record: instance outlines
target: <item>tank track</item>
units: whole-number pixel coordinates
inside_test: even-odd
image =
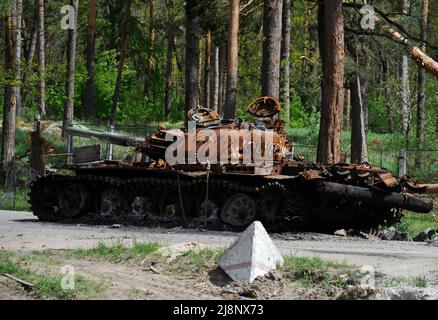
[[[125,178],[85,174],[70,176],[49,174],[37,178],[30,184],[30,204],[35,215],[41,220],[55,222],[65,222],[72,221],[106,223],[122,222],[128,224],[148,225],[153,224],[176,226],[182,225],[192,227],[201,226],[216,229],[242,229],[256,219],[261,220],[269,230],[277,231],[305,229],[311,223],[313,231],[319,223],[322,229],[350,228],[375,228],[382,224],[391,224],[401,217],[399,213],[387,208],[370,207],[363,204],[328,198],[316,192],[313,188],[300,186],[290,182],[268,181],[256,181],[241,183],[237,181],[214,176],[209,179],[207,196],[207,180],[203,178],[193,178],[182,175],[175,177],[147,177]]]

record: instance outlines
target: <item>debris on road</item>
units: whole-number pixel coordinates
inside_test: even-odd
[[[337,297],[337,300],[369,300],[375,298],[379,293],[380,292],[378,288],[377,288],[372,285],[348,285],[346,289]]]
[[[184,243],[180,243],[173,245],[162,247],[157,250],[157,253],[161,256],[165,258],[167,262],[171,262],[175,260],[179,257],[183,255],[188,251],[193,250],[199,250],[204,248],[208,246],[201,244],[198,242],[186,242]]]
[[[163,273],[162,272],[165,268],[165,267],[162,263],[156,262],[152,262],[154,263],[151,263],[150,267],[149,267],[151,271],[152,271],[157,274]]]
[[[222,294],[232,294],[238,296],[242,298],[263,299],[268,299],[276,297],[281,295],[284,291],[286,287],[286,282],[277,274],[273,271],[271,271],[264,276],[259,276],[252,281],[237,281],[230,284],[222,288]]]
[[[118,229],[124,227],[120,224],[113,224],[109,227],[112,229]]]
[[[420,232],[418,235],[413,238],[413,241],[418,242],[424,242],[429,239],[428,238],[427,234],[424,232]]]
[[[4,276],[19,283],[21,285],[27,290],[31,290],[35,285],[31,283],[16,277],[7,273],[5,273]]]
[[[418,235],[413,238],[413,241],[420,242],[430,242],[434,240],[436,238],[437,234],[437,230],[430,228],[429,228],[424,231],[420,232]]]
[[[347,233],[345,229],[341,229],[336,231],[333,233],[337,236],[339,236],[346,237],[347,235]]]
[[[407,233],[403,233],[399,231],[395,228],[393,227],[391,227],[383,230],[379,233],[379,237],[383,240],[402,241],[408,241],[409,239],[409,237]]]
[[[237,240],[230,245],[230,246],[219,259],[219,266],[235,281],[247,281],[252,282],[256,277],[264,275],[275,269],[277,265],[281,265],[284,261],[283,258],[266,231],[261,222],[255,221],[243,232]]]

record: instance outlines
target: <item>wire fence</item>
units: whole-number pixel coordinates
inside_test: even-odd
[[[33,176],[36,174],[28,163],[21,159],[14,158],[9,164],[7,168],[0,169],[0,177],[2,177],[3,184],[0,189],[0,209],[19,210],[26,210],[30,209],[28,202],[28,198],[29,184]]]
[[[409,149],[406,152],[406,174],[411,177],[425,183],[438,183],[438,150],[431,150]],[[399,170],[399,158],[400,150],[393,150],[368,148],[368,161],[370,164],[385,168],[395,174],[398,174]],[[315,162],[317,155],[317,146],[294,145],[294,155],[303,157],[306,161]],[[347,156],[344,160],[348,162],[352,160]],[[342,152],[343,154],[347,154],[347,152]]]
[[[438,183],[438,150],[407,150],[407,155],[406,159],[407,167],[407,174],[421,181],[432,183]]]

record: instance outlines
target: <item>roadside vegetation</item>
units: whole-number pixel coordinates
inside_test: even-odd
[[[131,247],[127,247],[120,242],[112,245],[107,245],[103,243],[99,243],[95,248],[87,249],[76,249],[72,251],[66,251],[67,255],[72,255],[77,258],[81,258],[85,259],[90,258],[98,258],[113,261],[120,261],[134,258],[139,257],[143,257],[151,254],[155,252],[159,247],[159,245],[155,243],[136,243]]]
[[[357,271],[355,267],[344,263],[323,260],[318,257],[309,258],[307,257],[286,257],[283,265],[279,269],[283,277],[292,282],[296,282],[301,285],[307,288],[318,286],[325,287],[333,286],[340,288],[344,288],[349,284],[351,284],[356,275]]]
[[[201,248],[203,249],[190,250],[177,257],[176,260],[167,267],[167,271],[171,273],[178,274],[186,275],[190,276],[197,275],[202,279],[206,279],[211,271],[217,268],[217,263],[219,258],[223,253],[225,249],[211,248]]]
[[[395,277],[385,280],[382,282],[382,286],[387,287],[407,286],[411,286],[421,288],[426,288],[429,284],[426,278],[422,276],[410,277],[402,277],[398,276],[400,277]]]
[[[228,288],[232,282],[218,266],[218,260],[224,252],[224,248],[215,248],[203,247],[173,251],[172,246],[164,247],[154,243],[135,243],[131,246],[127,246],[120,242],[112,244],[99,243],[95,248],[85,249],[53,250],[38,251],[23,253],[8,251],[0,251],[0,277],[6,273],[25,281],[32,283],[34,287],[20,289],[19,283],[16,284],[16,290],[22,290],[37,299],[100,299],[106,297],[109,293],[110,288],[117,290],[108,275],[102,274],[97,269],[93,269],[93,275],[75,274],[75,288],[71,290],[65,290],[61,288],[61,282],[64,275],[60,273],[61,266],[67,264],[74,266],[83,261],[106,264],[105,270],[112,269],[112,265],[122,263],[126,267],[132,268],[133,272],[148,272],[178,279],[190,279],[203,286],[212,286],[218,288]],[[290,286],[304,290],[314,290],[314,289],[343,291],[360,284],[361,276],[359,267],[342,262],[330,261],[315,257],[308,257],[286,256],[283,265],[277,267],[276,274],[279,278]],[[424,277],[389,277],[376,276],[377,286],[382,288],[407,286],[421,288],[427,288],[431,283]],[[148,289],[136,286],[131,288],[125,288],[129,294],[136,298],[141,298]]]
[[[429,214],[422,214],[414,213],[410,212],[406,213],[401,222],[394,226],[399,232],[407,232],[411,238],[416,237],[419,233],[424,231],[429,228],[438,229],[438,208],[435,208],[433,212]]]
[[[50,266],[53,261],[49,259],[43,259],[46,255],[34,254],[22,254],[9,251],[0,251],[0,275],[8,274],[35,285],[31,288],[25,288],[31,296],[41,299],[60,299],[64,300],[77,299],[85,299],[96,298],[104,291],[105,287],[103,284],[88,279],[81,275],[75,275],[75,285],[74,289],[62,289],[61,282],[64,275],[60,273],[52,274],[40,272],[33,270],[29,267],[30,263],[35,260],[46,263]]]

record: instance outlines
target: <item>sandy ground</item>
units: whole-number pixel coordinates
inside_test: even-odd
[[[137,241],[146,242],[155,242],[167,245],[186,242],[196,242],[217,247],[225,247],[239,234],[228,232],[218,232],[201,230],[155,229],[139,227],[122,227],[114,230],[109,226],[90,226],[84,225],[44,223],[37,220],[31,213],[4,211],[0,211],[0,249],[24,251],[36,250],[55,249],[90,248],[101,242],[111,243],[122,241],[127,244]],[[361,267],[365,265],[373,266],[376,271],[391,276],[399,276],[408,277],[421,276],[432,282],[438,281],[438,247],[430,246],[424,243],[371,240],[352,238],[343,238],[329,235],[313,234],[300,234],[272,235],[275,243],[283,254],[288,255],[308,256],[343,262]]]

